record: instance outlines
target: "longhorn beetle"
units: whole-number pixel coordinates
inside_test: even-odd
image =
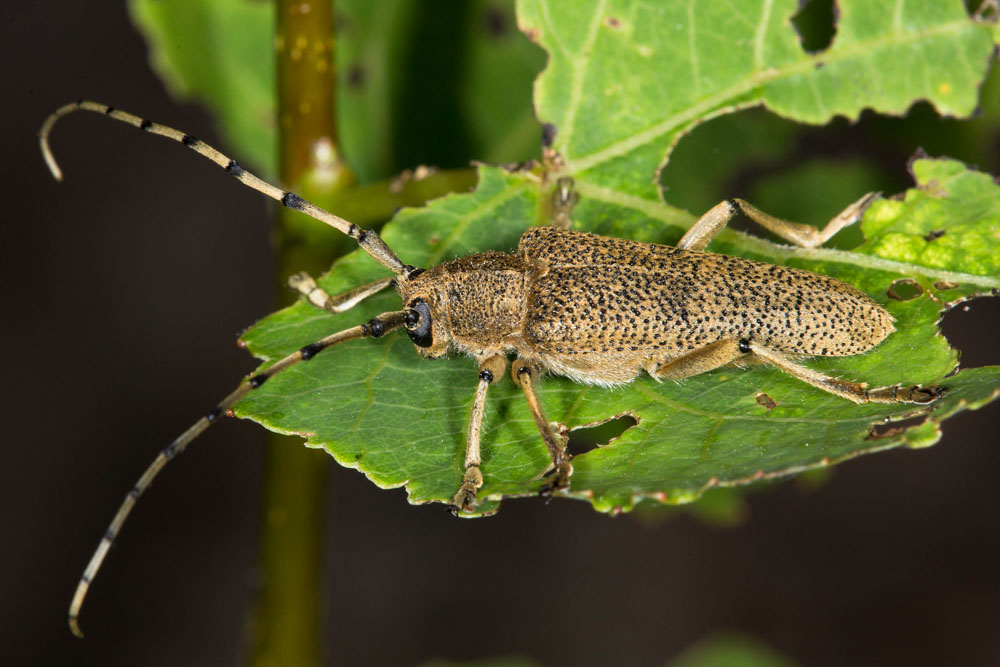
[[[79,636],[78,616],[87,590],[132,507],[164,465],[247,394],[290,366],[308,361],[331,346],[359,338],[378,338],[402,327],[423,357],[434,359],[454,350],[472,356],[478,364],[478,382],[467,432],[464,475],[449,505],[455,513],[474,511],[482,484],[480,434],[488,389],[506,370],[510,353],[512,380],[520,387],[553,463],[540,492],[547,494],[569,487],[572,467],[563,430],[548,422],[534,386],[545,371],[583,383],[608,387],[629,383],[644,371],[657,380],[679,380],[731,364],[767,363],[815,387],[858,403],[931,403],[944,393],[944,387],[895,385],[867,389],[865,384],[829,377],[798,363],[797,357],[857,355],[876,346],[894,330],[892,316],[862,292],[835,279],[801,270],[703,251],[709,242],[738,211],[782,238],[804,247],[815,247],[858,219],[877,194],[868,194],[849,206],[820,230],[774,218],[739,198],[723,201],[699,218],[674,247],[616,239],[568,229],[569,212],[576,200],[569,178],[559,179],[553,196],[556,226],[531,228],[521,236],[516,253],[488,251],[422,269],[403,263],[379,236],[256,177],[217,150],[182,132],[96,102],[81,101],[62,107],[46,119],[38,135],[45,160],[57,181],[62,177],[47,140],[55,121],[76,110],[96,112],[179,142],[220,166],[239,182],[345,233],[393,275],[333,297],[305,273],[291,277],[290,285],[318,308],[340,313],[391,285],[399,293],[403,309],[380,314],[363,324],[322,337],[249,378],[159,453],[125,498],[82,575],[69,610],[70,629]]]

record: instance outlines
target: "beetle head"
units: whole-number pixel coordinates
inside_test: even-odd
[[[423,271],[418,269],[397,280],[397,288],[407,312],[405,323],[407,333],[421,355],[433,359],[444,355],[448,350],[452,337],[448,324],[446,280],[435,270]]]

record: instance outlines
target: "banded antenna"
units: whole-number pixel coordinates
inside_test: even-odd
[[[238,387],[160,452],[125,497],[101,539],[79,581],[69,609],[68,620],[72,634],[82,637],[78,618],[89,587],[137,500],[167,463],[182,451],[222,415],[231,416],[233,407],[239,400],[277,374],[293,365],[310,360],[324,350],[340,343],[361,338],[377,338],[403,325],[412,326],[419,318],[417,311],[404,310],[384,313],[363,324],[332,334],[303,347],[243,381]],[[389,246],[373,231],[365,229],[309,202],[292,192],[283,190],[266,182],[240,167],[234,160],[194,137],[175,129],[99,103],[81,100],[61,107],[47,118],[39,132],[40,145],[45,161],[56,180],[62,181],[62,173],[49,146],[49,136],[55,123],[64,116],[79,110],[99,113],[151,133],[166,137],[184,145],[215,163],[243,184],[338,230],[356,240],[359,246],[373,258],[398,276],[408,277],[422,271],[412,266],[403,264]],[[327,295],[307,276],[300,274],[289,283],[317,306],[333,312],[341,312],[395,282],[395,278],[385,278],[334,297]]]
[[[268,183],[239,166],[235,161],[211,146],[188,134],[107,105],[91,101],[80,100],[66,105],[58,109],[47,118],[39,132],[40,147],[46,163],[55,179],[61,182],[63,174],[54,157],[49,144],[49,136],[54,125],[61,118],[76,111],[82,110],[102,114],[150,133],[165,137],[182,144],[215,163],[243,184],[280,202],[286,207],[303,213],[336,229],[352,238],[373,258],[396,274],[408,275],[416,269],[412,266],[403,264],[390,247],[373,231],[365,229],[309,202],[291,191],[286,191]]]

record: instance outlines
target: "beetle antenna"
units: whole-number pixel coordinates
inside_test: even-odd
[[[197,437],[222,415],[231,415],[231,408],[242,398],[280,372],[300,362],[310,360],[325,349],[342,342],[365,337],[378,338],[404,324],[411,311],[404,310],[384,313],[363,324],[324,337],[281,359],[264,370],[246,379],[231,393],[160,452],[125,497],[92,556],[78,584],[70,606],[68,620],[71,631],[78,637],[83,636],[78,623],[79,614],[90,585],[137,500],[150,485],[166,463],[179,454]]]
[[[47,118],[39,132],[40,147],[47,165],[56,180],[61,182],[62,174],[49,145],[49,135],[55,123],[64,116],[79,110],[83,110],[101,114],[131,125],[150,133],[166,137],[184,145],[215,163],[243,184],[280,202],[286,207],[299,211],[331,226],[352,238],[373,258],[396,274],[407,274],[414,270],[412,266],[404,265],[388,245],[373,231],[365,229],[309,202],[292,192],[283,190],[270,184],[242,168],[233,160],[216,149],[192,136],[172,128],[96,102],[82,100],[66,105],[58,109]]]

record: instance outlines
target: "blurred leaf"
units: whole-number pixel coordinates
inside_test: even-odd
[[[744,524],[750,516],[750,507],[745,497],[752,492],[768,485],[766,482],[761,484],[736,487],[718,487],[707,490],[694,501],[680,505],[667,505],[649,499],[636,504],[630,517],[647,526],[657,526],[683,513],[694,517],[704,524],[718,528],[731,528]],[[814,471],[806,471],[801,477]]]
[[[468,120],[476,155],[480,160],[493,164],[517,162],[539,157],[540,131],[529,100],[524,99],[520,93],[531,91],[532,83],[545,64],[545,54],[542,49],[528,41],[517,28],[512,4],[494,0],[478,3],[471,14],[468,31],[476,37],[470,44],[460,103]]]
[[[273,8],[269,3],[244,0],[174,0],[167,2],[152,0],[130,0],[129,6],[133,19],[148,40],[152,64],[174,97],[201,102],[208,106],[217,117],[227,142],[246,164],[273,178],[277,158],[275,80],[273,49]]]
[[[741,196],[763,206],[755,197],[758,193],[745,191],[733,192],[727,188],[742,170],[783,161],[796,147],[796,139],[800,126],[758,108],[718,117],[697,126],[677,143],[661,173],[664,199],[681,209],[697,212],[705,211],[725,197]],[[783,216],[792,214],[782,210]]]
[[[794,664],[760,641],[738,633],[720,633],[701,640],[668,663],[668,667],[790,667]]]
[[[1000,367],[965,370],[944,380],[958,361],[935,325],[946,304],[1000,287],[991,240],[996,236],[1000,190],[988,178],[948,160],[915,162],[918,185],[902,202],[886,201],[872,207],[863,224],[869,239],[858,251],[792,249],[727,230],[712,243],[711,250],[811,270],[845,280],[871,295],[897,317],[897,332],[872,352],[855,357],[811,359],[812,369],[873,384],[946,382],[950,393],[931,407],[855,405],[806,385],[771,368],[723,369],[678,383],[660,384],[645,376],[624,389],[610,391],[553,377],[539,391],[549,417],[573,427],[597,423],[627,412],[639,420],[618,439],[577,457],[569,496],[589,500],[601,511],[628,509],[643,497],[673,503],[694,500],[704,489],[784,476],[899,445],[926,446],[940,438],[939,422],[957,411],[981,406],[998,396]],[[970,113],[992,48],[987,29],[956,13],[962,3],[908,3],[920,16],[905,15],[861,30],[867,4],[842,0],[843,25],[826,53],[805,55],[788,21],[795,2],[740,3],[740,15],[711,3],[642,5],[522,3],[519,22],[551,55],[535,91],[539,118],[557,124],[556,144],[582,197],[574,215],[577,228],[648,242],[676,242],[694,217],[658,201],[657,170],[678,138],[706,118],[744,106],[778,100],[792,117],[815,120],[816,100],[854,115],[866,106],[902,111],[924,94],[944,111]],[[282,373],[238,404],[236,411],[277,431],[304,434],[311,446],[324,447],[342,464],[359,469],[380,486],[406,486],[411,502],[448,501],[461,479],[465,431],[476,381],[476,365],[469,359],[422,362],[404,333],[346,345]],[[526,227],[545,220],[548,194],[535,175],[483,167],[476,192],[443,198],[424,208],[403,210],[382,234],[404,261],[424,267],[487,249],[513,251]],[[536,494],[549,459],[518,389],[507,379],[491,387],[484,431],[482,513],[493,511],[502,497]],[[278,358],[326,334],[398,307],[398,298],[383,293],[344,315],[329,316],[301,302],[267,319],[244,335],[250,350],[265,359]],[[321,283],[333,294],[385,275],[385,271],[359,252],[340,260]],[[891,75],[901,59],[924,49],[967,55],[967,59],[938,57],[930,70],[910,68],[894,86],[870,85],[883,61]],[[905,301],[890,299],[890,286],[903,277],[921,286],[916,298]],[[894,430],[874,427],[915,415],[927,415],[924,423]],[[929,73],[955,83],[949,92],[924,84]],[[840,62],[864,68],[862,75],[845,74]],[[817,177],[802,187],[815,191]]]
[[[447,659],[434,659],[421,663],[418,667],[540,667],[539,663],[533,660],[522,657],[501,657],[499,658],[490,658],[478,660],[464,661],[454,661]]]
[[[397,92],[400,86],[409,25],[417,8],[408,0],[386,0],[379,2],[351,2],[338,2],[337,59],[341,85],[338,90],[338,125],[345,155],[362,183],[393,173],[395,167],[393,127],[398,114],[405,113],[405,108],[400,107]]]
[[[472,158],[506,163],[536,157],[539,133],[531,108],[531,82],[544,63],[544,53],[516,31],[511,2],[490,0],[450,5],[426,5],[413,0],[340,0],[337,4],[338,125],[347,160],[362,182],[383,178],[419,164],[464,168]],[[273,6],[259,0],[130,0],[132,15],[149,42],[152,62],[174,96],[203,103],[218,115],[227,142],[239,159],[273,178],[276,149]]]

